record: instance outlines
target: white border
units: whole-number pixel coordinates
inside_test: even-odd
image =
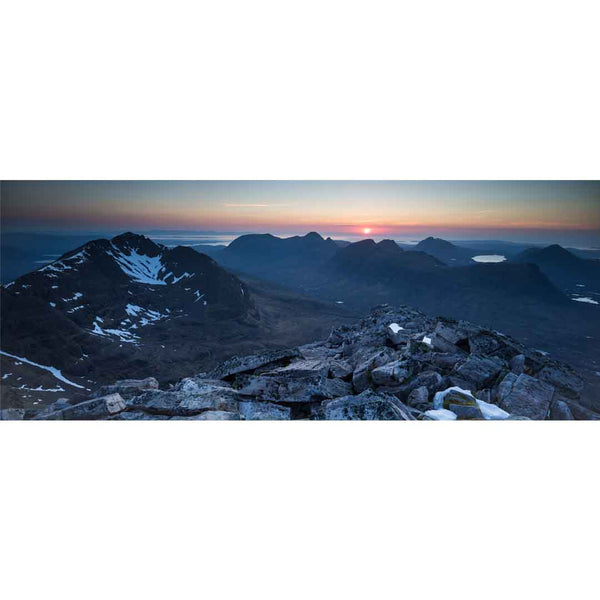
[[[3,4],[0,175],[4,179],[191,179],[421,179],[598,179],[599,104],[597,1],[338,2],[326,1],[118,2],[88,3],[60,1]],[[592,423],[416,424],[379,423],[127,424],[1,423],[0,557],[3,595],[11,599],[232,598],[521,598],[591,598],[597,595],[598,426]]]

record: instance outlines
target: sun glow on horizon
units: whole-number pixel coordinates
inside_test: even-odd
[[[371,233],[372,229],[370,228],[365,228],[364,227],[363,232],[365,235],[369,235]]]

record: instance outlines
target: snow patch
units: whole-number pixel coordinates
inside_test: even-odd
[[[397,323],[391,323],[391,324],[387,326],[391,329],[394,334],[396,334],[400,331],[405,329]]]
[[[7,356],[22,362],[40,368],[49,372],[57,379],[67,384],[77,388],[83,389],[84,386],[82,386],[71,381],[62,375],[61,371],[54,367],[42,365],[29,360],[27,358],[15,356],[4,351],[0,350],[0,354]]]
[[[457,420],[457,415],[451,411],[446,409],[440,408],[442,409],[437,409],[425,411],[424,415],[429,417],[434,420]]]
[[[49,304],[52,308],[56,308],[56,303],[52,302],[49,302]]]
[[[150,285],[166,285],[165,276],[161,274],[165,269],[161,259],[161,254],[151,257],[143,254],[139,254],[136,250],[130,250],[130,254],[125,254],[113,245],[113,251],[106,252],[115,259],[123,272],[131,278],[134,282]]]
[[[429,346],[432,346],[432,341],[431,337],[425,336],[424,336],[422,340],[422,342]]]
[[[511,415],[496,405],[477,399],[476,402],[480,409],[485,420],[501,420],[506,419]]]
[[[597,305],[599,304],[599,302],[592,299],[593,298],[585,297],[580,297],[576,298],[573,298],[573,301],[592,304]]]

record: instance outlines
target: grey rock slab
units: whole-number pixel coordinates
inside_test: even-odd
[[[250,372],[260,368],[268,367],[273,367],[278,363],[288,361],[301,355],[297,348],[288,349],[273,351],[242,357],[236,356],[222,363],[211,372],[212,378],[221,379],[240,373]]]
[[[533,419],[541,420],[546,418],[554,392],[554,387],[544,382],[525,374],[520,374],[512,387],[511,391],[500,401],[500,407],[513,415],[523,416]]]
[[[91,397],[99,397],[115,393],[119,393],[123,399],[128,399],[144,391],[154,389],[158,389],[159,385],[157,380],[153,377],[147,377],[149,378],[139,380],[129,379],[116,381],[115,383],[100,387]]]
[[[476,388],[480,388],[493,380],[500,372],[504,366],[503,361],[495,357],[470,356],[465,362],[456,369],[457,375],[468,382],[472,382]]]
[[[567,403],[564,400],[556,399],[552,401],[550,408],[550,412],[548,418],[551,420],[574,420],[573,415]]]
[[[535,376],[540,380],[546,382],[553,386],[565,396],[572,399],[577,399],[584,386],[583,380],[571,369],[565,365],[553,363],[543,367]]]
[[[377,385],[390,385],[404,382],[410,375],[410,370],[405,360],[396,360],[376,368],[371,373],[371,380]]]
[[[244,420],[287,420],[291,419],[291,408],[268,402],[239,402],[239,413]]]
[[[356,396],[346,396],[328,401],[323,404],[325,418],[329,420],[415,420],[409,410],[398,400],[394,396],[376,394],[370,390],[368,390]]]
[[[117,393],[104,396],[100,398],[96,398],[76,404],[55,412],[37,417],[35,419],[44,420],[92,420],[105,419],[125,410],[127,406],[125,400]]]

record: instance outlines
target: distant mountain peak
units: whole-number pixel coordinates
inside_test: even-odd
[[[304,236],[305,241],[306,240],[324,240],[324,238],[318,233],[313,231],[308,233]]]
[[[437,238],[430,236],[418,243],[416,247],[421,249],[422,248],[435,248],[444,249],[455,248],[455,245],[448,241],[441,238]]]
[[[379,248],[389,250],[398,251],[402,251],[402,250],[394,240],[389,239],[385,239],[380,241],[377,245]]]

